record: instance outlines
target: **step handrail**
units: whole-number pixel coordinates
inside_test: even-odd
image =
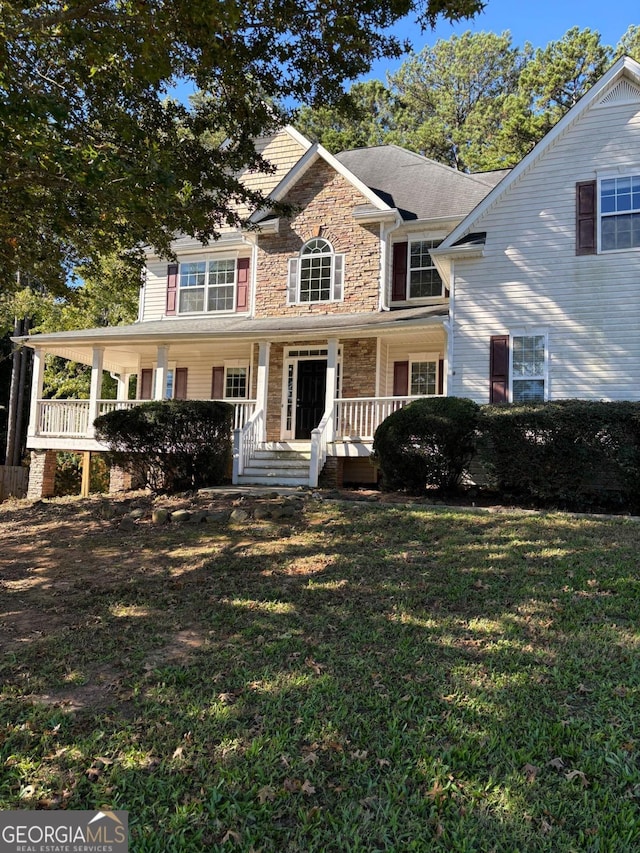
[[[328,443],[331,437],[333,422],[333,405],[325,411],[325,412],[318,426],[311,432],[311,456],[309,470],[309,488],[317,488],[320,474],[326,462]]]

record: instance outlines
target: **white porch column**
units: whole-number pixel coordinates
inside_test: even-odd
[[[88,421],[88,434],[90,438],[95,436],[94,422],[99,413],[99,401],[101,397],[102,389],[103,373],[104,347],[94,347],[92,351],[92,367],[90,389],[90,395]]]
[[[270,347],[270,342],[260,341],[259,346],[257,373],[256,406],[256,411],[261,411],[266,414],[263,418],[263,433],[259,440],[266,441],[266,415],[268,395],[268,382]]]
[[[129,387],[130,373],[122,373],[116,376],[117,387],[116,392],[116,396],[117,400],[127,400]]]
[[[338,348],[338,339],[332,338],[328,340],[325,403],[325,411],[331,410],[332,414],[331,418],[327,426],[327,441],[333,441],[335,437],[335,407],[337,376]]]
[[[168,367],[168,358],[169,346],[158,346],[157,351],[157,367],[155,377],[155,384],[153,396],[153,400],[161,400],[165,399],[166,394]]]
[[[33,369],[30,404],[30,412],[28,430],[28,437],[36,436],[40,428],[40,410],[39,401],[42,397],[44,373],[44,364],[45,360],[44,353],[41,349],[35,348],[33,355]]]

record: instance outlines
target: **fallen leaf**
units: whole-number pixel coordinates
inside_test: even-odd
[[[435,802],[441,800],[445,792],[439,781],[435,781],[431,789],[425,794]]]
[[[263,804],[268,801],[271,802],[275,799],[276,793],[274,789],[271,786],[267,785],[258,790],[258,799],[260,804]]]
[[[383,767],[387,767],[391,765],[391,761],[385,758],[378,758],[377,761],[378,766],[382,768]]]
[[[529,783],[535,781],[536,777],[539,772],[539,768],[527,762],[522,769],[522,771],[525,775]]]
[[[570,782],[577,778],[581,780],[580,781],[582,787],[587,787],[589,783],[586,776],[582,771],[577,770],[573,770],[565,773],[565,778]]]
[[[305,779],[304,783],[302,784],[301,789],[302,793],[308,795],[313,795],[316,791],[315,787],[311,784],[309,780]]]
[[[318,757],[317,753],[312,751],[306,754],[303,758],[303,763],[314,765],[318,761]]]
[[[368,755],[368,750],[355,750],[350,753],[350,757],[356,760],[362,761],[366,759]]]
[[[563,769],[565,765],[563,761],[560,757],[555,757],[557,758],[551,759],[548,763],[547,761],[547,766],[553,767],[554,769],[559,770]]]
[[[221,841],[221,844],[225,844],[228,841],[232,841],[236,844],[239,844],[241,840],[241,835],[237,832],[230,830],[228,830],[225,834]]]

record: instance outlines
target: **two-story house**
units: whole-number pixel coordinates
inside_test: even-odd
[[[35,350],[28,446],[32,452],[29,494],[34,497],[51,492],[55,451],[97,452],[104,450],[93,434],[93,420],[101,413],[148,399],[224,399],[235,406],[234,483],[315,484],[325,465],[335,480],[371,481],[375,474],[368,461],[375,427],[393,410],[418,396],[447,394],[448,311],[449,295],[430,253],[487,194],[504,173],[467,175],[394,146],[348,151],[335,157],[288,128],[260,144],[265,157],[277,167],[275,176],[247,175],[247,181],[260,181],[273,199],[286,201],[295,212],[286,220],[267,209],[253,212],[254,229],[225,231],[210,247],[182,237],[174,242],[177,264],[149,255],[137,322],[133,325],[38,335],[24,341]],[[50,353],[92,366],[89,400],[50,400],[42,398],[44,357]],[[118,399],[102,399],[104,370],[117,377]],[[129,399],[130,376],[137,376],[135,399]]]
[[[206,248],[184,238],[175,242],[178,264],[149,256],[138,322],[130,326],[41,335],[24,340],[35,352],[28,446],[32,451],[30,495],[48,494],[55,450],[102,451],[91,426],[98,413],[152,398],[224,399],[235,405],[234,482],[316,484],[323,466],[336,480],[367,481],[374,475],[368,462],[375,428],[393,410],[422,395],[456,395],[484,402],[538,401],[574,397],[589,399],[640,399],[640,84],[640,64],[622,57],[511,172],[467,175],[390,145],[332,155],[288,128],[259,144],[276,169],[274,175],[245,176],[294,208],[287,220],[266,209],[253,212],[254,229],[224,232],[215,244]],[[93,366],[89,400],[42,400],[43,359],[48,352]],[[105,369],[118,377],[118,400],[102,400],[102,379]],[[137,376],[135,399],[128,399],[129,377]]]

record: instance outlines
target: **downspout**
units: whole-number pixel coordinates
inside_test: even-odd
[[[388,275],[389,265],[388,261],[389,249],[390,244],[389,239],[390,235],[401,226],[403,220],[398,212],[396,212],[394,222],[387,225],[383,222],[380,223],[380,242],[381,246],[380,259],[380,278],[379,311],[389,311],[388,298]]]
[[[454,361],[454,337],[455,315],[455,260],[450,260],[449,283],[449,313],[448,318],[445,322],[445,327],[447,334],[447,367],[446,388],[445,390],[446,396],[450,396],[453,385],[453,377],[456,373],[453,369]]]

